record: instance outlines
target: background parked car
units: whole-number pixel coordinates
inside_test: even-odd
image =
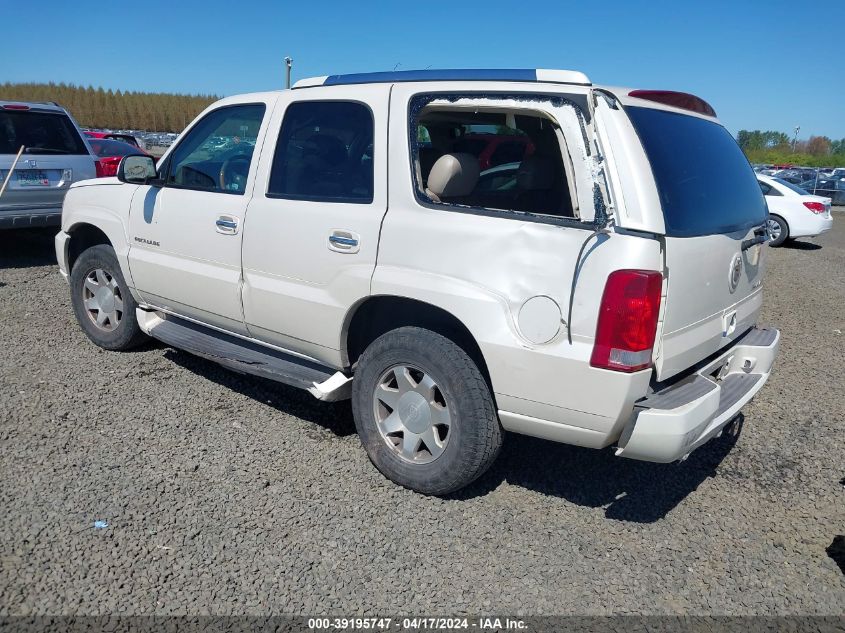
[[[788,239],[799,237],[812,237],[827,231],[832,227],[831,202],[829,198],[813,195],[785,180],[758,174],[757,178],[766,200],[769,210],[768,226],[771,237],[770,246],[776,247],[781,245]]]
[[[120,162],[123,157],[127,155],[139,155],[137,154],[150,155],[138,147],[121,141],[104,138],[93,138],[89,140],[90,147],[98,157],[96,172],[97,177],[104,177],[115,176]]]
[[[812,179],[799,184],[799,187],[814,195],[821,196],[831,199],[833,205],[845,205],[845,178],[828,178],[824,179]]]
[[[62,202],[72,182],[95,177],[95,158],[77,125],[67,111],[54,103],[29,103],[0,101],[0,184],[6,178],[21,147],[25,147],[0,200],[0,228],[20,228],[34,226],[58,226],[61,220]]]
[[[518,162],[531,155],[534,151],[534,147],[529,137],[524,135],[510,134],[476,133],[469,133],[461,137],[456,143],[451,151],[470,153],[477,157],[479,162],[479,167],[482,171],[497,166],[514,162]]]
[[[120,141],[132,145],[141,149],[146,149],[144,141],[131,134],[111,132],[103,132],[87,130],[83,133],[89,138],[106,139],[110,139]]]

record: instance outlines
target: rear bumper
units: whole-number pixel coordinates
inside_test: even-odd
[[[13,211],[15,212],[0,212],[0,229],[10,229],[60,226],[62,210],[61,206],[50,209],[40,209],[29,212]]]
[[[810,217],[802,217],[800,222],[794,222],[789,226],[790,232],[790,237],[812,237],[817,236],[830,230],[833,224],[833,218],[825,215],[814,215]]]
[[[641,460],[666,463],[681,459],[716,435],[763,386],[767,381],[779,347],[780,334],[778,330],[753,328],[734,345],[695,373],[637,402],[633,418],[624,429],[618,444],[617,455]]]

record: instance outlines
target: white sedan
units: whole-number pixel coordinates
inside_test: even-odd
[[[771,238],[769,245],[775,247],[782,245],[788,239],[802,237],[813,237],[830,230],[832,226],[831,207],[831,199],[810,194],[806,191],[782,179],[757,173],[757,178],[766,200],[770,215],[768,225]]]

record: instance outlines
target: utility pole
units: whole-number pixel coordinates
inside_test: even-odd
[[[794,130],[794,136],[792,145],[792,149],[793,153],[795,152],[797,141],[797,137],[800,130],[800,126],[796,126]]]
[[[291,88],[291,72],[293,59],[288,56],[283,59],[286,65],[286,88],[289,89]]]

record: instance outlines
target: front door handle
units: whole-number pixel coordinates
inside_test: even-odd
[[[330,234],[328,240],[328,248],[336,252],[349,254],[359,252],[360,248],[360,236],[356,233],[343,229],[335,229]]]
[[[239,217],[228,215],[220,215],[216,221],[216,232],[227,235],[233,235],[238,233],[239,223]]]

